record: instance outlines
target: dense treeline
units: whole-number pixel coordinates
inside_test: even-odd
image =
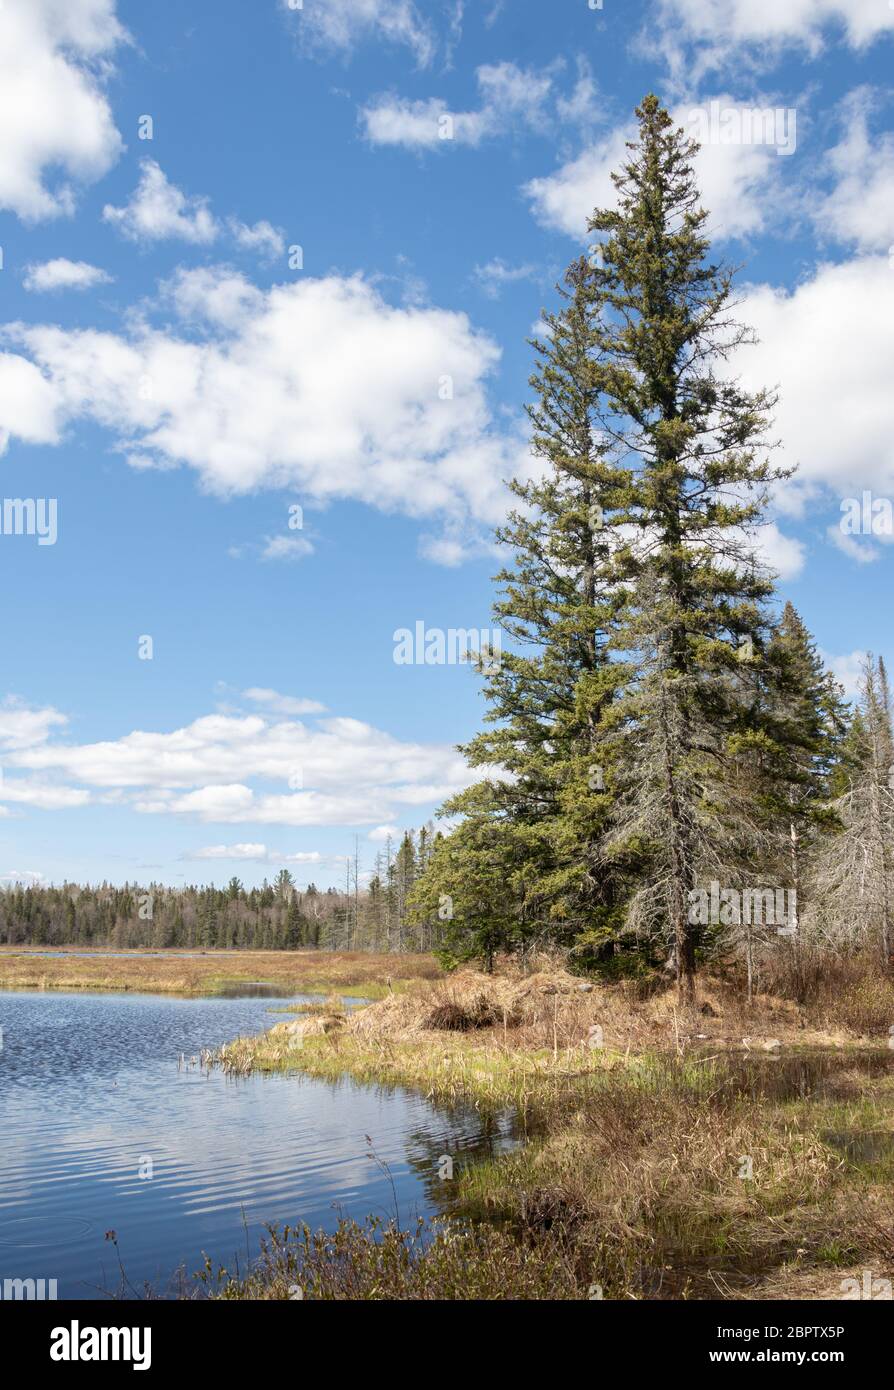
[[[892,946],[894,802],[890,696],[883,662],[867,657],[858,712],[852,713],[795,608],[777,603],[773,572],[761,557],[773,494],[790,475],[772,464],[772,393],[745,391],[734,370],[753,336],[735,320],[731,270],[712,262],[691,161],[697,149],[652,95],[638,108],[639,136],[614,180],[618,205],[593,213],[591,252],[573,263],[535,349],[533,447],[547,466],[542,477],[512,484],[519,504],[497,536],[512,558],[499,575],[495,618],[512,643],[495,670],[481,665],[489,726],[463,750],[487,775],[443,808],[461,823],[439,843],[414,896],[421,912],[445,916],[446,947],[459,959],[550,943],[569,948],[580,962],[633,970],[664,964],[690,997],[697,963],[715,954],[739,955],[752,982],[768,952],[867,949],[887,969]]]
[[[280,870],[273,883],[264,882],[260,888],[246,889],[236,876],[223,889],[212,886],[171,888],[157,884],[113,886],[12,886],[0,894],[0,942],[9,945],[207,949],[219,948],[280,950],[307,948],[339,950],[403,951],[430,950],[436,943],[433,921],[419,914],[409,921],[409,900],[415,881],[429,860],[433,838],[425,827],[417,834],[407,832],[394,853],[389,845],[377,856],[376,871],[367,883],[356,859],[347,863],[344,889],[318,890],[312,883],[300,890],[287,869]]]

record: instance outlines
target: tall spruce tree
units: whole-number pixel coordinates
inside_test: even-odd
[[[774,397],[765,390],[752,394],[721,374],[728,357],[754,336],[732,316],[732,270],[712,264],[692,163],[696,148],[652,94],[637,109],[639,137],[615,181],[618,206],[595,212],[589,227],[603,237],[596,289],[604,307],[597,329],[599,412],[603,428],[630,464],[632,498],[615,520],[627,523],[634,535],[616,552],[616,573],[627,594],[621,629],[612,642],[637,661],[637,677],[626,697],[606,714],[622,746],[614,845],[643,848],[647,861],[628,913],[631,928],[648,936],[668,934],[681,994],[691,996],[701,930],[688,908],[700,876],[725,862],[722,834],[714,812],[730,783],[731,739],[765,735],[754,726],[753,672],[764,666],[771,624],[765,605],[774,587],[770,573],[757,561],[757,530],[765,519],[770,483],[785,474],[770,463],[767,433]]]
[[[568,270],[564,308],[547,318],[546,342],[535,342],[534,451],[550,465],[545,477],[512,485],[522,504],[498,535],[515,553],[515,568],[502,571],[496,616],[513,644],[486,680],[489,728],[463,750],[473,765],[494,767],[495,774],[452,800],[444,810],[463,818],[423,877],[417,895],[428,909],[451,875],[488,865],[469,910],[479,939],[486,922],[498,923],[503,945],[544,938],[595,945],[624,933],[651,947],[666,941],[682,995],[692,995],[697,949],[723,934],[705,931],[689,908],[701,878],[740,874],[754,848],[778,845],[779,827],[805,821],[795,788],[805,776],[812,806],[816,784],[785,750],[790,721],[779,712],[783,684],[795,699],[794,655],[784,653],[769,610],[774,577],[758,557],[771,486],[787,472],[772,466],[767,433],[775,397],[765,390],[750,394],[724,372],[729,358],[754,336],[733,317],[732,270],[712,263],[691,162],[697,149],[651,94],[638,109],[639,137],[615,179],[618,206],[597,211],[589,223],[600,247]],[[499,885],[499,901],[483,901],[486,886]],[[453,921],[452,939],[462,939],[463,924]]]

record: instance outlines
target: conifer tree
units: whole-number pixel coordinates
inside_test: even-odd
[[[771,574],[756,560],[757,529],[765,519],[770,483],[785,475],[770,464],[766,434],[774,397],[764,390],[751,395],[722,374],[726,359],[753,336],[732,317],[732,270],[712,263],[691,162],[697,148],[651,94],[638,109],[639,137],[615,181],[618,206],[596,211],[589,227],[603,237],[596,289],[604,308],[597,330],[599,413],[603,428],[631,467],[631,496],[618,519],[632,528],[632,538],[617,550],[617,574],[628,596],[615,646],[637,660],[637,678],[623,700],[608,711],[608,721],[623,744],[614,845],[645,850],[647,862],[629,909],[629,926],[646,937],[668,934],[681,993],[692,994],[699,933],[687,908],[700,876],[724,860],[715,811],[729,782],[731,741],[747,731],[755,709],[743,663],[762,668],[771,627],[765,604],[773,589]]]
[[[815,882],[817,928],[822,938],[835,945],[853,948],[868,945],[877,950],[885,967],[890,965],[894,933],[894,742],[891,701],[885,663],[868,655],[863,667],[859,707],[844,742],[843,755],[836,781],[839,793],[831,805],[842,826],[840,832],[825,839],[816,869]]]
[[[846,722],[844,694],[825,666],[805,625],[791,603],[786,603],[780,621],[773,627],[764,662],[743,661],[737,682],[743,707],[740,731],[728,739],[726,774],[705,806],[714,820],[712,843],[715,875],[751,894],[749,910],[717,934],[717,944],[744,953],[747,969],[748,998],[752,995],[757,947],[778,949],[785,938],[800,959],[801,917],[807,903],[807,863],[821,835],[832,831],[837,820],[828,807],[831,780]],[[775,908],[765,914],[768,892]],[[783,908],[782,920],[777,920],[777,905]],[[762,903],[758,916],[752,909]]]
[[[787,833],[790,879],[798,903],[804,908],[805,865],[819,834],[833,830],[835,818],[828,808],[832,778],[846,726],[846,705],[841,687],[825,667],[809,631],[792,604],[786,603],[769,652],[770,665],[777,673],[773,717],[776,745],[784,751],[776,784],[781,790],[781,800],[776,806]]]

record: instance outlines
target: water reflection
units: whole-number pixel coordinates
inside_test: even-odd
[[[229,1078],[219,1071],[178,1070],[178,1059],[271,1025],[270,998],[176,998],[135,994],[104,996],[13,992],[0,995],[0,1106],[0,1278],[57,1278],[60,1297],[94,1298],[118,1290],[121,1277],[115,1250],[104,1234],[114,1229],[128,1280],[139,1290],[146,1281],[165,1292],[178,1266],[195,1272],[205,1252],[229,1267],[244,1267],[268,1222],[333,1227],[339,1215],[396,1214],[404,1224],[444,1207],[451,1185],[438,1177],[438,1162],[446,1153],[458,1167],[475,1157],[492,1154],[512,1142],[508,1123],[482,1117],[474,1109],[444,1112],[410,1092],[293,1076]]]

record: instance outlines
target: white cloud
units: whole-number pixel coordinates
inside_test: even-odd
[[[862,676],[862,667],[866,657],[866,652],[858,649],[847,654],[835,655],[820,649],[819,654],[826,665],[843,687],[847,698],[853,700],[858,697]]]
[[[786,193],[785,180],[789,158],[779,158],[773,145],[756,143],[722,144],[704,143],[693,164],[703,203],[710,213],[708,228],[710,237],[720,239],[752,235],[766,228],[771,211],[777,213]],[[611,176],[628,158],[627,142],[636,139],[636,126],[631,123],[611,132],[550,175],[530,180],[523,189],[539,222],[581,240],[585,237],[587,220],[596,207],[614,207],[618,197]],[[676,122],[694,139],[702,123],[696,113],[709,111],[710,101],[682,105],[672,113]],[[722,111],[751,112],[753,106],[722,95],[712,98]]]
[[[543,225],[563,231],[577,238],[585,237],[587,221],[596,206],[614,206],[617,196],[610,174],[627,157],[626,143],[635,134],[632,126],[614,131],[548,176],[530,180],[524,187],[524,193],[529,198],[535,216]]]
[[[894,136],[889,133],[873,141],[869,134],[867,117],[873,101],[872,93],[866,88],[852,92],[843,106],[842,116],[845,132],[842,141],[828,153],[827,159],[835,177],[835,187],[829,195],[814,203],[812,209],[814,220],[821,233],[835,240],[854,244],[862,251],[887,251],[894,241]]]
[[[793,579],[802,572],[805,559],[805,547],[800,541],[781,532],[775,522],[769,522],[757,530],[755,552],[759,559],[764,563],[783,580]]]
[[[314,700],[287,696],[269,688],[253,687],[242,691],[243,698],[253,703],[262,705],[272,712],[293,716],[299,716],[325,712],[325,706]]]
[[[409,100],[390,95],[381,96],[359,112],[366,138],[373,144],[421,148],[455,145],[477,146],[484,140],[521,128],[545,128],[549,118],[548,103],[553,96],[555,75],[564,65],[559,61],[542,70],[524,69],[509,61],[479,66],[475,71],[480,95],[480,108],[467,111],[452,111],[442,98]],[[580,81],[571,100],[558,98],[568,120],[581,101]]]
[[[232,845],[221,845],[205,847],[181,857],[190,859],[232,859],[265,861],[268,853],[266,845],[262,843],[240,843]]]
[[[27,443],[52,444],[59,442],[58,411],[58,399],[51,385],[36,366],[21,356],[0,352],[0,456],[6,451],[10,438],[15,437]]]
[[[0,749],[6,750],[21,749],[45,742],[54,728],[63,727],[68,723],[67,717],[51,707],[34,709],[14,697],[7,697],[0,705]]]
[[[510,266],[500,257],[496,257],[483,265],[475,265],[473,272],[473,278],[488,298],[497,299],[505,285],[532,278],[537,274],[536,267],[529,264]]]
[[[842,264],[820,266],[813,277],[789,292],[764,285],[747,287],[736,317],[755,328],[760,343],[742,349],[733,365],[748,389],[779,384],[780,397],[773,434],[783,442],[776,456],[780,462],[799,465],[798,474],[779,494],[780,503],[796,511],[806,497],[830,488],[839,499],[860,495],[860,488],[871,488],[878,496],[894,496],[894,396],[890,382],[890,365],[894,357],[894,272],[886,257],[862,257]]]
[[[411,100],[383,95],[360,112],[365,138],[375,145],[398,145],[408,148],[430,148],[443,142],[474,146],[480,143],[486,131],[486,123],[480,113],[470,112],[452,113],[445,100],[438,98]]]
[[[269,221],[263,220],[251,226],[230,218],[228,225],[231,234],[241,249],[258,253],[263,260],[270,261],[282,255],[285,249],[285,240],[281,231],[273,227]]]
[[[216,238],[219,228],[207,205],[207,198],[189,197],[169,181],[155,160],[143,160],[138,187],[125,207],[104,206],[103,219],[115,227],[127,238],[139,242],[176,238],[197,244],[208,244]]]
[[[216,265],[211,267],[180,268],[159,286],[163,302],[170,303],[179,317],[192,328],[200,330],[238,330],[263,308],[264,294],[240,272],[226,265]]]
[[[281,535],[266,538],[260,557],[264,560],[277,561],[296,561],[314,553],[314,544],[306,537]]]
[[[25,289],[34,292],[46,292],[69,289],[84,290],[99,284],[110,283],[112,277],[102,269],[83,261],[76,262],[63,258],[57,258],[47,262],[32,264],[27,267],[23,282]]]
[[[4,776],[0,783],[0,802],[9,802],[33,807],[44,810],[57,810],[70,809],[86,805],[91,799],[90,794],[87,790],[59,785],[36,782],[21,778],[13,779]]]
[[[710,68],[741,67],[744,62],[769,65],[779,60],[787,46],[797,46],[809,57],[817,57],[827,40],[837,40],[843,34],[850,48],[862,49],[881,36],[894,30],[894,12],[881,0],[786,0],[783,5],[777,0],[662,0],[643,37],[644,45],[663,54],[675,78],[692,82]]]
[[[75,196],[69,180],[89,184],[101,178],[117,159],[123,146],[101,85],[104,65],[126,36],[117,19],[113,0],[5,0],[0,20],[0,205],[30,222],[72,212]]]
[[[387,511],[489,525],[503,518],[506,502],[504,480],[529,465],[529,449],[520,423],[514,436],[491,413],[484,387],[501,354],[493,339],[475,329],[463,313],[419,306],[391,307],[362,277],[303,279],[259,292],[226,268],[181,275],[172,293],[179,308],[214,331],[199,341],[137,321],[128,335],[42,326],[6,325],[5,336],[23,346],[29,357],[0,356],[0,429],[28,440],[53,441],[67,423],[89,417],[116,434],[119,448],[135,465],[163,467],[185,464],[196,469],[205,488],[223,497],[263,488],[295,487],[308,502],[355,498]]]
[[[827,536],[832,544],[860,564],[870,564],[881,558],[881,550],[866,537],[858,538],[842,531],[839,523],[834,523],[827,528]]]
[[[412,0],[310,0],[297,16],[301,35],[311,47],[348,52],[367,39],[376,38],[408,47],[412,50],[419,65],[424,66],[430,62],[436,49],[436,39],[430,24],[422,18]],[[288,8],[288,0],[280,0],[283,8]]]
[[[147,814],[164,814],[209,823],[302,826],[384,825],[396,820],[396,808],[434,805],[473,781],[473,774],[451,745],[406,743],[363,722],[343,717],[318,718],[312,726],[278,714],[277,706],[293,707],[290,698],[262,688],[252,688],[247,697],[271,710],[270,717],[209,715],[170,733],[136,731],[116,740],[83,745],[45,742],[7,752],[5,766],[39,777],[51,773],[60,779],[60,785],[5,778],[0,791],[0,803],[7,800],[48,807],[82,805],[97,799]],[[75,780],[83,786],[68,786],[63,779]]]
[[[210,846],[182,855],[180,858],[194,860],[232,860],[265,863],[321,863],[320,852],[301,852],[289,854],[280,853],[270,849],[263,843],[238,843],[230,845],[225,844]]]
[[[587,61],[582,55],[578,55],[576,61],[578,77],[573,89],[568,97],[558,96],[556,103],[556,111],[559,118],[563,123],[585,127],[594,123],[598,114],[597,97],[597,87]]]
[[[368,839],[375,843],[385,843],[389,838],[393,840],[400,836],[400,829],[395,825],[380,825],[369,832]]]

